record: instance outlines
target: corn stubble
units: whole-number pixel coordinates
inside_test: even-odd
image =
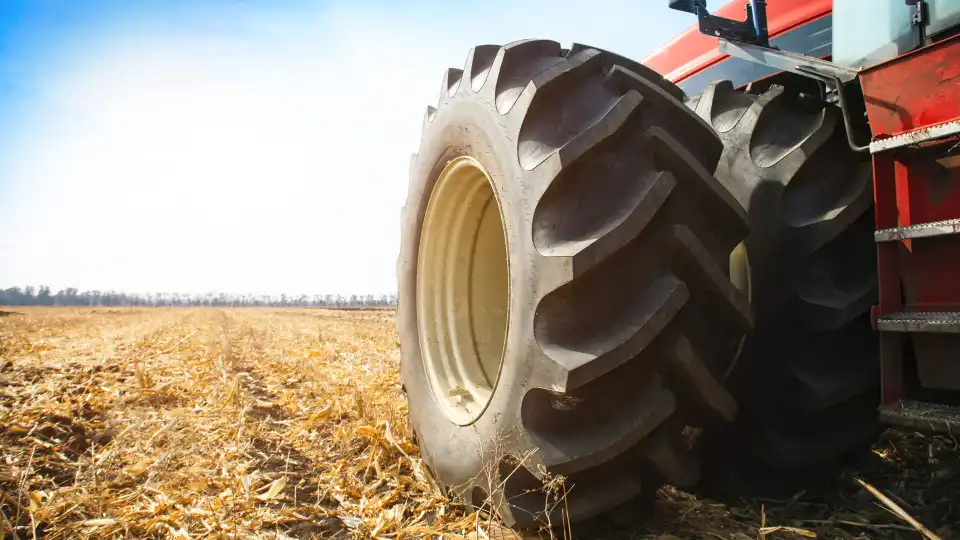
[[[102,309],[19,309],[0,320],[3,366],[0,376],[0,487],[2,491],[0,529],[8,535],[77,538],[142,537],[421,537],[443,533],[465,536],[476,529],[477,516],[466,516],[432,488],[406,426],[403,395],[396,376],[399,358],[392,311],[343,312],[314,310]]]
[[[405,399],[398,378],[399,353],[393,311],[167,308],[144,309],[4,308],[0,315],[0,538],[420,538],[520,540],[521,536],[496,524],[487,512],[468,513],[441,495],[421,461],[406,421]],[[900,538],[916,532],[884,509],[848,475],[834,492],[779,501],[706,501],[667,486],[660,491],[653,513],[641,514],[640,527],[616,538]],[[953,438],[890,433],[874,449],[874,461],[857,472],[946,539],[959,519],[952,500],[960,484],[960,447]],[[572,536],[565,523],[525,538],[559,538]],[[569,488],[558,483],[558,505]]]

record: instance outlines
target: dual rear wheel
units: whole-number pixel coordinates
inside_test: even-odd
[[[449,69],[443,79],[437,106],[426,108],[420,149],[411,162],[409,191],[402,217],[402,245],[398,262],[401,375],[408,396],[410,420],[425,461],[444,490],[468,505],[492,507],[508,525],[530,527],[585,520],[622,508],[638,497],[649,497],[663,482],[692,487],[705,471],[708,479],[732,451],[724,437],[733,430],[764,431],[770,421],[738,408],[736,380],[747,390],[775,359],[754,333],[750,297],[776,277],[762,260],[759,283],[754,258],[770,254],[747,230],[760,219],[735,187],[738,161],[706,100],[685,104],[682,91],[646,67],[606,51],[576,44],[565,50],[551,41],[529,40],[502,46],[478,46],[470,52],[463,70]],[[836,308],[838,300],[815,286],[830,280],[826,254],[797,292]],[[822,374],[805,365],[791,373],[823,394]],[[691,448],[690,427],[705,431],[700,455]],[[815,186],[798,188],[802,200],[823,201]],[[792,153],[767,150],[764,159],[781,161]],[[823,399],[836,405],[851,387]],[[828,207],[823,215],[845,215],[843,210]],[[810,251],[817,254],[830,239]]]

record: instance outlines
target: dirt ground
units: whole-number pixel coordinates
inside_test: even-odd
[[[512,538],[513,534],[447,501],[433,488],[412,441],[397,372],[399,356],[392,311],[166,308],[149,309],[1,308],[0,321],[0,526],[5,538]],[[661,489],[652,509],[636,511],[642,525],[617,537],[660,539],[851,538],[923,538],[856,481],[860,479],[879,490],[941,538],[960,540],[960,509],[954,498],[960,491],[960,445],[952,438],[890,432],[885,433],[858,469],[849,471],[826,493],[802,493],[787,501],[701,499],[669,487]]]

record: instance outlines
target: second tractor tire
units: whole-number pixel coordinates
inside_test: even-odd
[[[688,106],[713,127],[725,146],[715,174],[746,209],[752,231],[745,243],[751,278],[751,300],[756,316],[756,329],[747,340],[727,383],[742,409],[735,423],[704,433],[699,449],[706,463],[704,486],[715,493],[752,496],[789,496],[802,489],[821,487],[838,475],[846,456],[868,446],[878,432],[879,379],[878,338],[870,326],[869,311],[877,299],[871,163],[868,155],[854,153],[847,144],[840,109],[832,104],[804,101],[804,97],[775,84],[757,94],[735,89],[729,81],[710,84],[702,94],[688,101]]]

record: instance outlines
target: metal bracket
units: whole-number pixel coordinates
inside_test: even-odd
[[[713,15],[706,9],[706,0],[671,0],[668,4],[671,9],[693,13],[698,17],[699,29],[702,34],[762,45],[769,46],[766,10],[766,0],[752,0],[745,6],[746,16],[746,21],[739,21]]]
[[[913,12],[911,18],[912,25],[916,28],[918,41],[917,46],[922,46],[926,40],[925,27],[928,21],[926,1],[922,0],[906,0],[907,5],[913,6]]]
[[[744,42],[725,39],[719,39],[718,47],[720,52],[737,58],[787,71],[833,85],[834,79],[838,79],[843,83],[849,83],[856,79],[858,71],[841,65],[814,57]]]
[[[865,152],[869,150],[869,145],[860,145],[855,141],[853,124],[843,90],[843,85],[855,81],[859,71],[814,57],[773,48],[739,41],[720,39],[718,46],[720,52],[736,58],[786,71],[819,81],[836,89],[848,143],[851,149],[857,152]]]

